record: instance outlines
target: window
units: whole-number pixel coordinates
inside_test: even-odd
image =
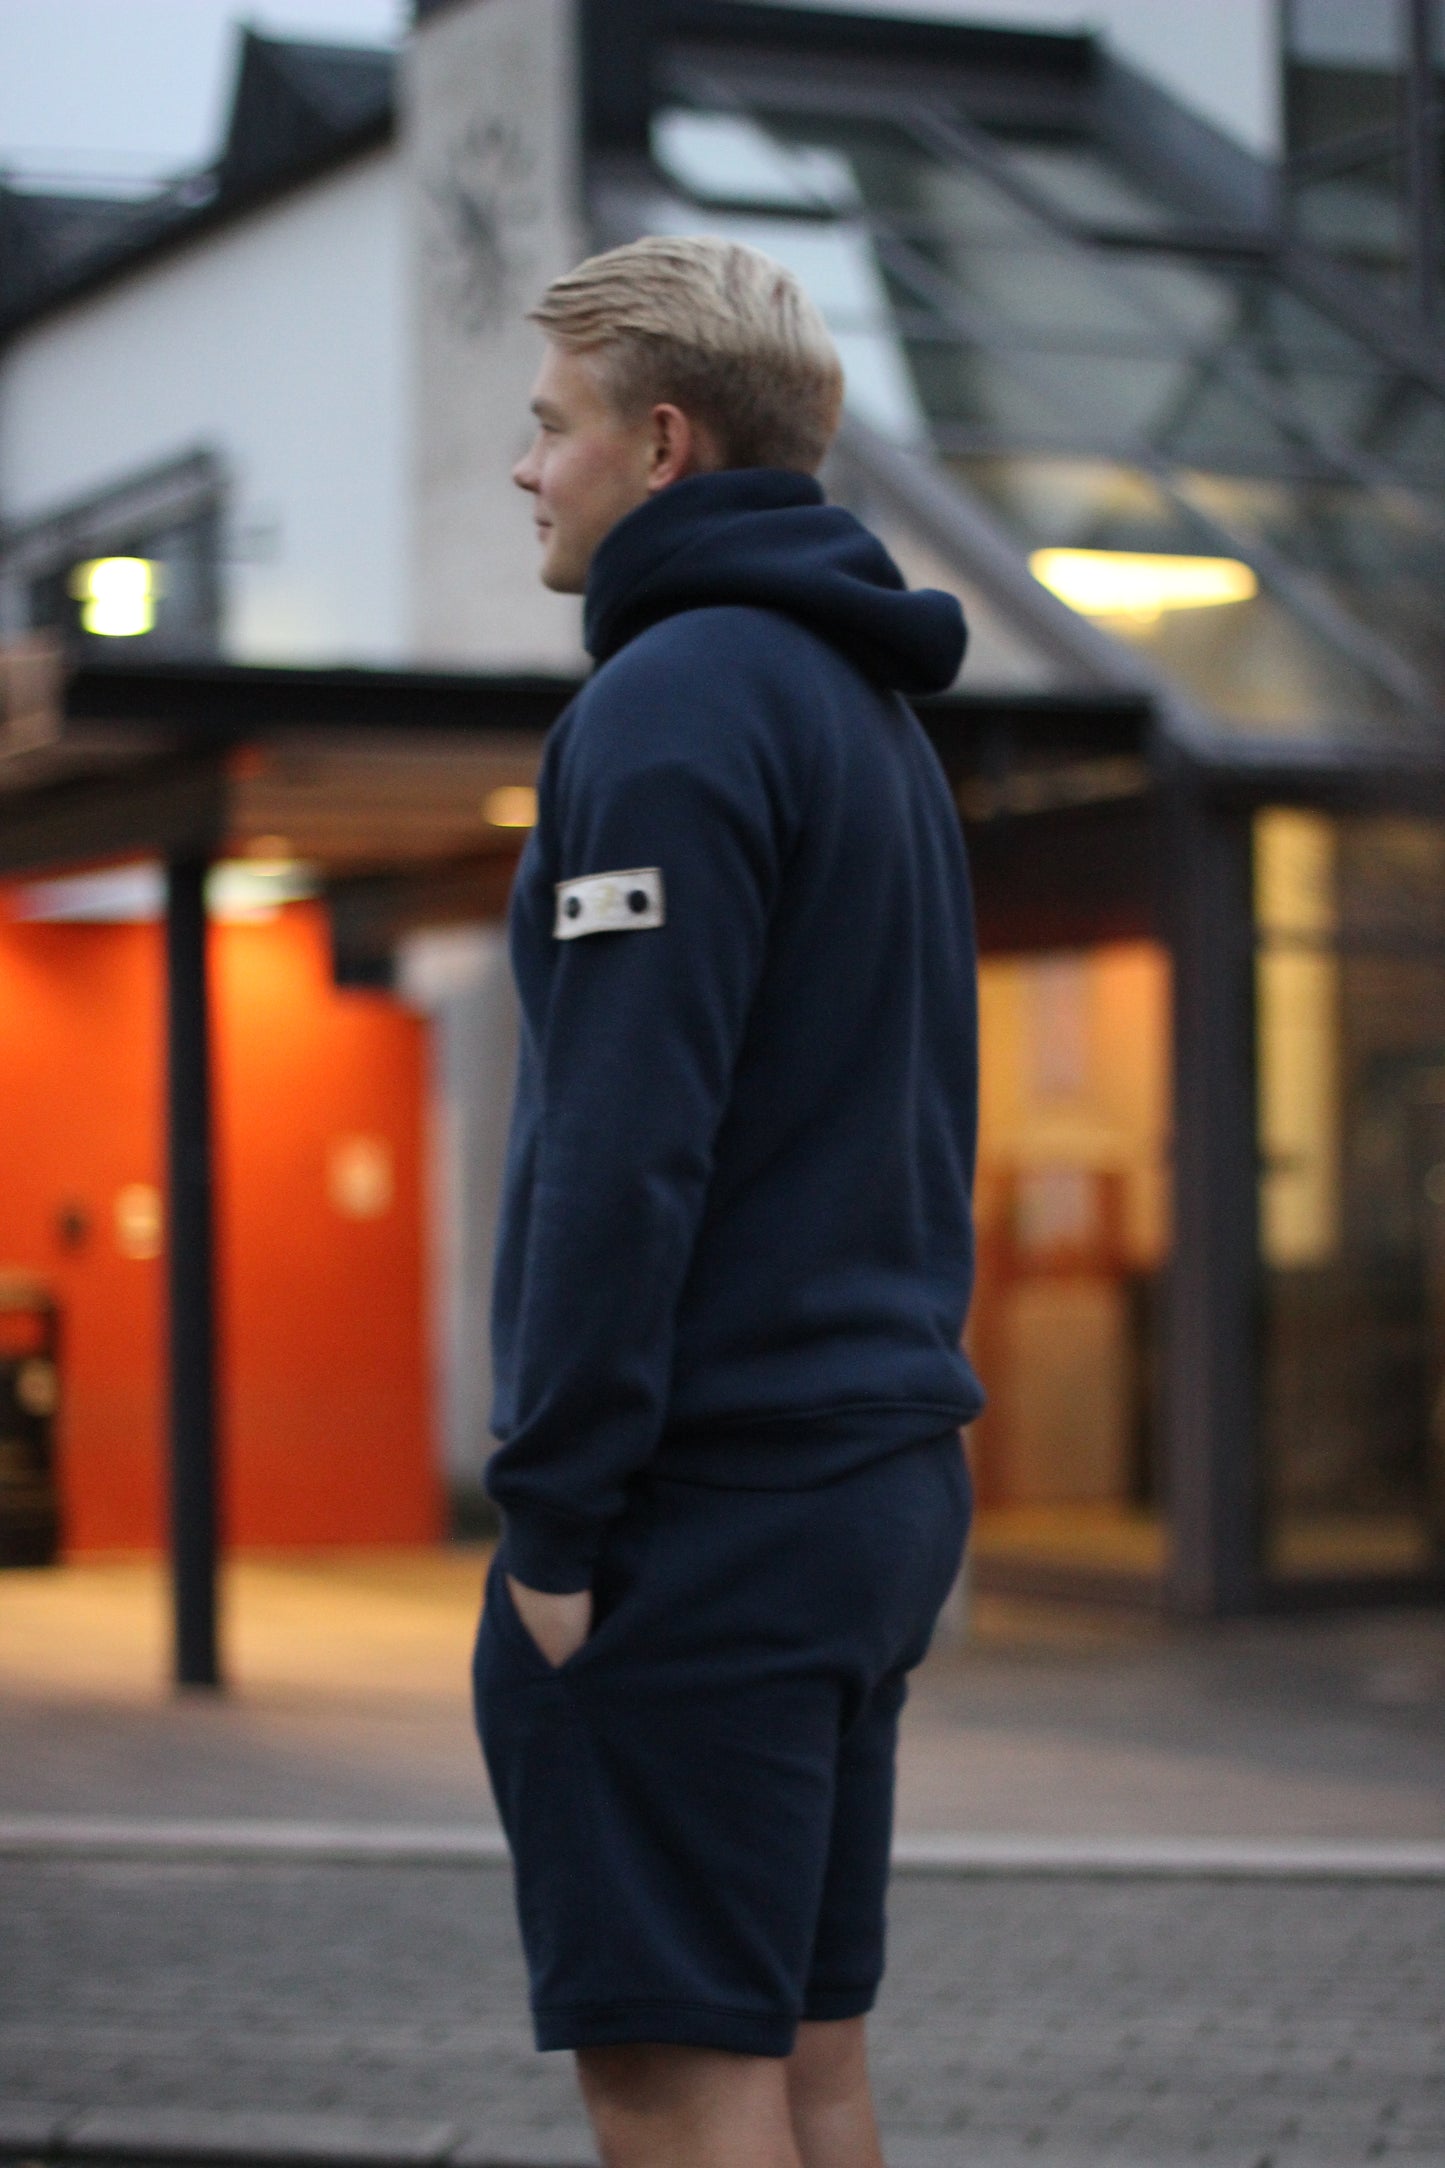
[[[1261,1275],[1260,1361],[1265,1565],[1279,1579],[1428,1575],[1445,1565],[1445,823],[1413,817],[1344,817],[1279,808],[1258,816],[1255,844]]]
[[[847,370],[850,411],[899,446],[935,453],[972,510],[1028,557],[1062,549],[1209,559],[1248,569],[1248,588],[1225,606],[1094,612],[1102,630],[1229,732],[1346,745],[1435,742],[1445,665],[1438,599],[1445,576],[1445,400],[1435,385],[1371,344],[1367,328],[1298,289],[1275,234],[1256,224],[1233,247],[1171,188],[1126,164],[1118,145],[1080,123],[1043,130],[1015,117],[981,126],[950,90],[870,99],[817,86],[750,88],[739,76],[727,112],[712,104],[717,82],[656,117],[651,231],[718,231],[756,244],[790,264],[829,318]]]
[[[0,548],[0,590],[5,624],[11,629],[57,631],[69,652],[77,656],[126,651],[195,658],[216,653],[220,635],[220,539],[223,492],[218,464],[210,454],[197,453],[9,532]]]
[[[1285,13],[1284,106],[1290,212],[1297,230],[1312,243],[1346,259],[1400,299],[1430,315],[1437,312],[1442,290],[1442,161],[1445,150],[1440,118],[1440,90],[1445,81],[1445,8],[1439,1],[1418,13],[1400,0],[1289,0]]]

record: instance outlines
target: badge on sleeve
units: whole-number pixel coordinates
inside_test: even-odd
[[[596,933],[628,931],[659,927],[666,921],[661,868],[653,867],[590,875],[556,884],[557,901],[554,936],[561,941]]]

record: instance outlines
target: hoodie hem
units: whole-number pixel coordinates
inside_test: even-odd
[[[959,1431],[980,1412],[982,1395],[973,1400],[953,1403],[913,1402],[841,1404],[802,1412],[733,1418],[714,1424],[678,1427],[665,1435],[650,1469],[659,1477],[725,1489],[802,1490],[821,1487],[894,1453],[930,1444]]]

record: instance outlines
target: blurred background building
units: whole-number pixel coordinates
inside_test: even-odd
[[[1045,0],[911,16],[732,0],[425,0],[396,52],[238,32],[230,113],[215,159],[158,187],[104,193],[17,175],[0,192],[0,874],[0,1104],[6,1136],[0,1262],[53,1290],[63,1318],[60,1462],[67,1541],[84,1549],[160,1542],[163,1532],[163,861],[209,864],[226,1525],[240,1544],[416,1540],[474,1523],[487,1414],[486,1285],[514,1038],[499,926],[545,729],[583,669],[575,605],[541,591],[509,470],[524,443],[536,341],[521,313],[546,279],[585,252],[652,230],[734,234],[789,262],[827,313],[849,371],[849,413],[828,486],[880,530],[910,577],[958,592],[973,630],[960,687],[925,712],[969,832],[985,956],[979,1295],[971,1331],[993,1402],[972,1440],[981,1504],[976,1571],[995,1586],[1166,1602],[1197,1613],[1445,1589],[1445,257],[1442,0],[1239,0],[1208,10],[1114,0],[1095,36]]]

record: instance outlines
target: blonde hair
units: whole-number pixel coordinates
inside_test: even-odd
[[[530,316],[559,347],[596,356],[605,394],[628,417],[661,402],[674,403],[712,434],[725,467],[770,466],[816,472],[838,427],[843,399],[843,371],[831,337],[818,309],[786,268],[758,250],[716,238],[650,237],[591,258],[553,281]]]

